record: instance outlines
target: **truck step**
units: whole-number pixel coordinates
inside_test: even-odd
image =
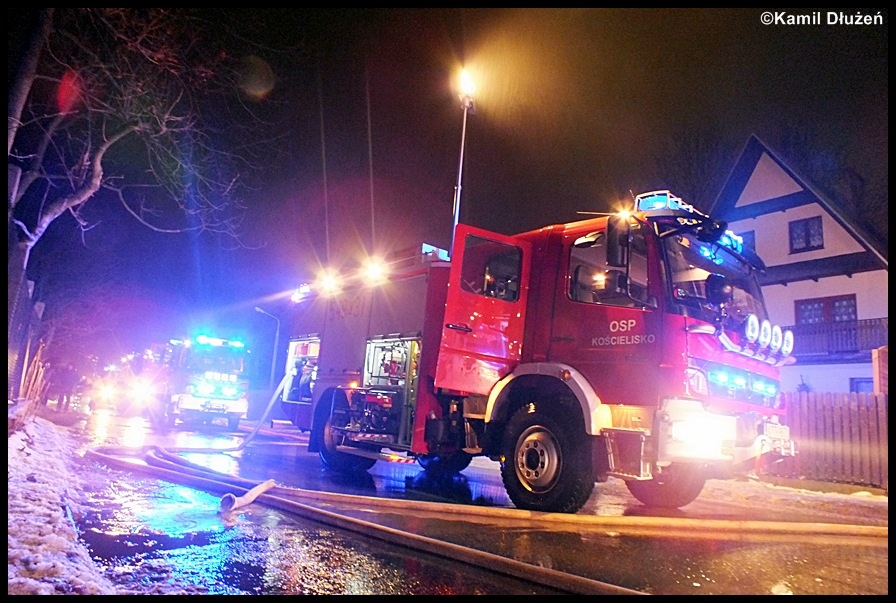
[[[370,451],[347,446],[336,446],[336,451],[356,456],[360,456],[386,462],[407,464],[416,463],[416,458],[406,456],[400,453],[390,453]]]

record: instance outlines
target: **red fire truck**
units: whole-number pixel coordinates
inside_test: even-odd
[[[433,255],[393,264],[387,278],[348,277],[337,290],[312,289],[297,305],[292,323],[289,364],[296,386],[285,386],[281,406],[294,425],[311,432],[309,446],[330,470],[365,471],[377,461],[416,462],[427,471],[462,471],[476,455],[497,461],[508,496],[519,509],[575,513],[608,475],[623,479],[634,498],[649,506],[682,507],[698,497],[708,477],[722,478],[753,470],[760,460],[777,460],[796,453],[779,396],[779,367],[792,361],[793,334],[770,324],[756,275],[765,266],[733,232],[665,190],[639,194],[630,210],[508,236],[461,224],[456,227],[453,258],[444,261]]]

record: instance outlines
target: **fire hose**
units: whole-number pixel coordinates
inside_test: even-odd
[[[410,549],[416,550],[479,568],[487,567],[490,571],[573,594],[645,594],[634,590],[514,560],[506,557],[373,523],[322,509],[299,502],[296,498],[324,499],[370,505],[370,497],[312,492],[295,488],[278,487],[273,479],[258,483],[235,476],[214,471],[181,458],[178,453],[225,453],[241,451],[257,435],[270,413],[287,380],[288,373],[273,392],[267,407],[255,428],[240,445],[232,448],[182,448],[168,449],[158,446],[149,446],[141,448],[103,447],[88,450],[86,456],[106,465],[130,471],[140,471],[158,479],[182,484],[222,495],[219,513],[229,513],[255,502],[304,518]],[[415,501],[384,501],[385,504],[401,505],[405,510],[411,502],[421,506],[438,504]]]

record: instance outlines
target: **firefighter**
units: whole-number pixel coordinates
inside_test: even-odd
[[[53,380],[58,395],[57,408],[58,412],[66,412],[71,405],[75,390],[80,380],[79,376],[72,364],[61,367],[55,372]]]
[[[314,360],[309,360],[303,365],[299,385],[299,393],[302,398],[312,398],[312,388],[316,370],[316,364]]]
[[[297,359],[295,363],[295,375],[293,379],[294,386],[290,390],[286,400],[294,401],[298,401],[304,398],[312,398],[312,386],[316,365],[314,361],[310,359]]]

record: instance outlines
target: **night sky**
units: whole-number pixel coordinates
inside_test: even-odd
[[[762,9],[400,9],[334,10],[238,9],[227,17],[234,23],[245,22],[262,47],[247,66],[270,66],[274,87],[256,102],[279,102],[289,127],[285,151],[263,174],[255,175],[257,196],[247,200],[243,247],[212,238],[164,237],[138,231],[123,216],[106,220],[116,225],[118,244],[99,257],[81,245],[78,268],[129,279],[173,314],[171,321],[199,310],[235,309],[236,321],[270,339],[273,320],[252,311],[256,304],[282,316],[287,306],[284,294],[329,258],[330,263],[350,262],[371,246],[380,252],[416,246],[423,242],[449,248],[463,115],[455,80],[462,64],[477,82],[474,114],[468,116],[460,221],[509,234],[578,218],[578,211],[607,211],[615,201],[665,185],[655,159],[671,139],[684,132],[713,131],[725,140],[727,170],[753,132],[773,146],[787,127],[814,133],[821,143],[844,149],[848,160],[870,182],[887,186],[888,19],[883,11],[884,25],[762,25]],[[67,250],[80,243],[74,225],[57,224],[49,233],[64,240]],[[309,61],[292,63],[277,47],[308,49]],[[60,240],[41,243],[46,248],[60,246]]]
[[[886,179],[887,139],[887,61],[886,26],[860,29],[841,26],[762,26],[759,11],[605,10],[479,10],[392,11],[350,36],[334,35],[337,47],[326,49],[323,80],[328,229],[322,223],[323,171],[314,79],[293,106],[306,127],[298,142],[296,170],[289,174],[286,207],[294,219],[284,221],[278,212],[263,237],[279,226],[291,243],[290,256],[307,260],[306,244],[325,257],[328,238],[331,259],[351,254],[375,232],[377,249],[409,246],[421,240],[448,248],[459,156],[462,109],[453,85],[458,66],[465,65],[476,80],[475,113],[468,118],[462,193],[462,221],[508,234],[577,218],[577,211],[604,211],[615,201],[663,185],[653,163],[667,141],[683,132],[707,129],[720,133],[728,144],[731,163],[752,132],[773,144],[785,126],[810,131],[833,148],[843,146],[868,179]],[[365,84],[370,90],[370,123],[366,114]],[[371,156],[374,181],[372,200],[369,184]]]

